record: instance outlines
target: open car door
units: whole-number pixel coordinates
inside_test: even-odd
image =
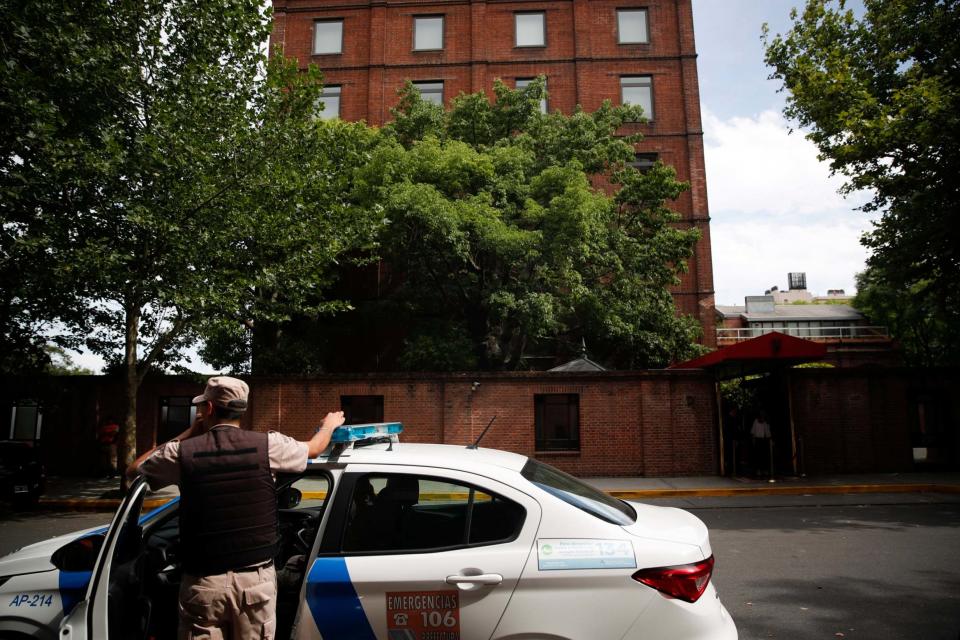
[[[85,596],[61,622],[59,639],[64,640],[140,640],[145,638],[151,614],[150,599],[143,597],[143,532],[139,523],[143,502],[148,487],[141,476],[135,480],[112,521],[94,568]]]

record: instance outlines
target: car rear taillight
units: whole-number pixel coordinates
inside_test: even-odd
[[[633,579],[653,588],[670,597],[678,599],[691,603],[696,602],[701,596],[709,583],[715,559],[711,556],[702,561],[685,565],[644,569],[638,571],[632,575]]]

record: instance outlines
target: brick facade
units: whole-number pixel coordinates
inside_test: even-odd
[[[383,395],[384,419],[405,423],[404,441],[466,445],[475,440],[494,415],[498,417],[481,444],[486,447],[509,450],[540,459],[575,474],[587,476],[648,476],[713,475],[719,472],[719,430],[714,381],[708,373],[694,370],[658,370],[654,371],[563,374],[527,373],[388,374],[294,378],[250,378],[251,404],[244,426],[261,430],[276,429],[300,439],[308,439],[327,411],[339,409],[342,395]],[[803,450],[802,465],[808,474],[911,471],[915,467],[912,448],[926,444],[939,468],[960,468],[960,370],[926,371],[903,369],[794,369],[776,402],[792,404],[795,432]],[[103,376],[73,376],[43,380],[5,379],[0,396],[0,410],[7,416],[18,399],[37,398],[43,408],[42,449],[50,474],[91,474],[97,464],[96,426],[109,418],[122,416],[123,400],[121,381]],[[536,394],[577,394],[579,398],[580,451],[536,452],[534,407]],[[158,436],[162,399],[172,397],[191,398],[202,389],[202,378],[156,375],[145,380],[138,399],[138,448],[141,452],[172,435]],[[789,430],[785,424],[774,424],[776,432],[786,438]],[[733,435],[729,423],[725,428],[728,449]],[[789,464],[777,467],[785,474]],[[926,443],[919,432],[927,430]]]
[[[650,75],[653,80],[653,122],[628,126],[624,133],[640,132],[646,137],[636,148],[641,153],[656,153],[663,162],[675,167],[679,178],[692,184],[674,205],[686,225],[698,227],[703,235],[674,294],[678,311],[698,318],[704,330],[704,344],[715,346],[712,265],[702,131],[691,0],[564,0],[497,2],[450,0],[415,2],[397,0],[274,0],[274,28],[272,46],[299,60],[301,67],[313,62],[323,70],[327,84],[341,86],[340,116],[349,120],[364,120],[377,127],[387,121],[398,99],[396,92],[406,80],[443,81],[445,103],[459,94],[483,91],[492,96],[493,81],[499,78],[512,87],[517,79],[544,74],[548,79],[549,109],[571,114],[578,104],[590,112],[607,100],[619,102],[621,75]],[[648,11],[649,38],[647,44],[618,44],[617,9],[642,8]],[[545,47],[515,47],[514,13],[544,11],[546,23]],[[414,16],[444,15],[443,50],[413,51]],[[343,20],[342,53],[313,55],[313,32],[315,20]]]

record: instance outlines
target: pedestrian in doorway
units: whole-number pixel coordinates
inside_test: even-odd
[[[180,489],[180,544],[183,572],[179,594],[179,640],[215,638],[234,640],[274,637],[276,624],[277,577],[273,561],[277,551],[278,516],[274,473],[304,471],[309,458],[318,456],[328,446],[333,430],[345,422],[343,411],[327,413],[317,433],[308,441],[299,441],[277,432],[246,431],[239,426],[248,405],[249,386],[237,378],[219,376],[209,379],[203,394],[192,399],[198,413],[192,425],[180,436],[140,456],[126,471],[130,480],[141,472],[153,490],[176,483]]]
[[[752,442],[753,455],[756,465],[756,475],[761,475],[764,473],[770,473],[770,444],[772,435],[770,425],[767,421],[766,413],[761,410],[753,422],[750,433]]]
[[[118,421],[112,418],[108,418],[97,428],[97,439],[99,451],[99,474],[111,479],[117,476],[118,472],[117,449],[120,426]]]

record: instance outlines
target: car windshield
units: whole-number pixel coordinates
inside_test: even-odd
[[[530,459],[521,470],[523,477],[550,494],[596,517],[613,524],[624,526],[632,524],[636,521],[636,512],[629,504],[614,498],[596,489],[576,478],[549,465]]]

